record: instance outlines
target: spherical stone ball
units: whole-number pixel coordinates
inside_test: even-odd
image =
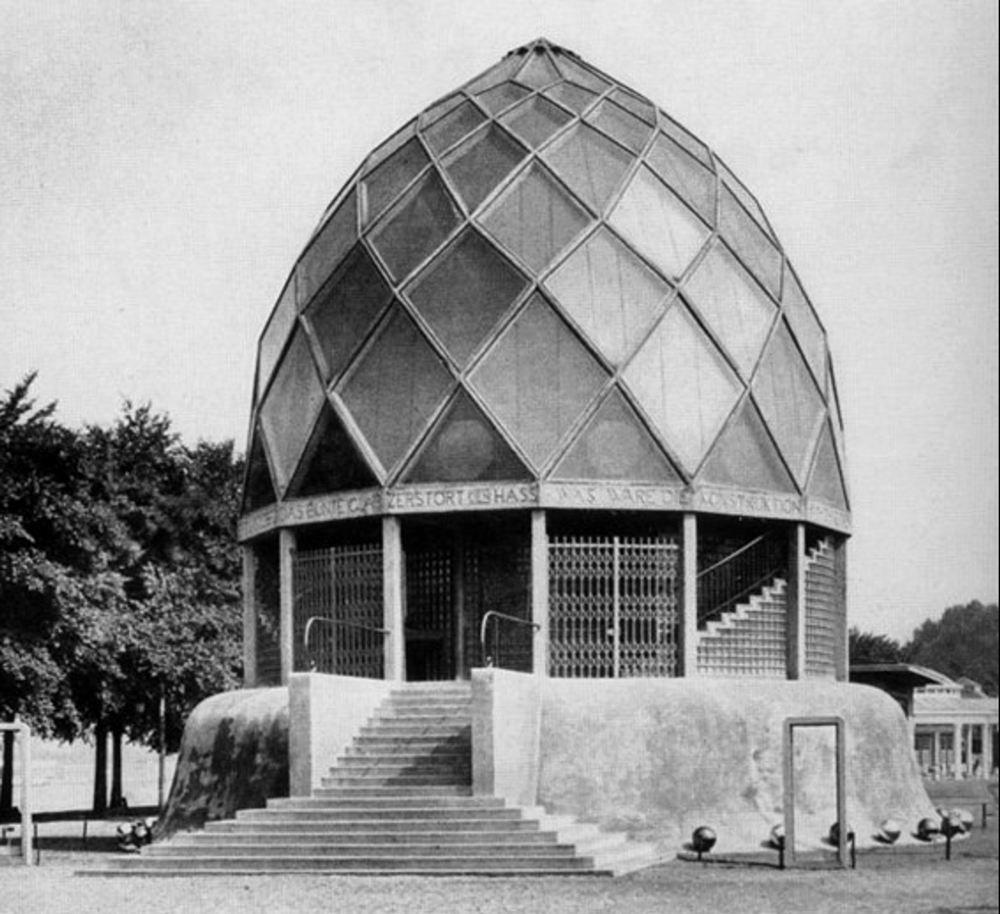
[[[836,822],[831,825],[828,836],[831,844],[838,845],[840,838],[840,822]],[[849,823],[846,827],[846,836],[847,840],[851,840],[855,835],[854,829]]]
[[[898,840],[902,833],[902,828],[899,822],[895,819],[889,818],[882,822],[879,829],[878,836],[884,843],[893,844]]]
[[[701,853],[709,851],[713,848],[717,840],[716,832],[710,827],[706,826],[700,826],[693,831],[691,842],[692,846],[696,852]]]
[[[932,817],[924,817],[919,822],[917,826],[917,836],[923,840],[930,840],[936,835],[940,833],[938,821]]]
[[[769,842],[773,848],[780,850],[785,847],[786,839],[785,829],[783,824],[778,824],[771,829],[769,837]]]

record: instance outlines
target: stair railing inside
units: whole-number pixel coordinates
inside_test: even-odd
[[[320,616],[310,616],[306,623],[303,634],[304,648],[310,671],[334,674],[339,673],[370,678],[382,678],[381,660],[384,654],[382,646],[390,630],[360,623]],[[314,644],[314,634],[320,626],[328,626],[329,630]]]
[[[784,573],[787,566],[786,543],[784,537],[771,533],[765,533],[751,540],[727,556],[697,573],[698,627],[704,629],[707,622],[735,609],[736,605],[743,602]]]
[[[502,666],[501,644],[500,635],[501,631],[500,623],[531,627],[533,635],[537,633],[541,626],[535,622],[493,610],[489,610],[483,615],[480,627],[480,640],[481,652],[487,667]],[[487,650],[487,641],[491,622],[493,623],[492,632],[491,650]]]

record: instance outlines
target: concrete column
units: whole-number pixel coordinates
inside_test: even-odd
[[[941,777],[942,772],[941,749],[941,735],[940,730],[935,727],[933,732],[932,755],[932,766],[934,773],[934,778],[937,779]]]
[[[531,521],[531,606],[532,622],[540,627],[533,633],[533,657],[532,670],[536,675],[547,676],[548,672],[549,618],[549,570],[547,524],[546,512],[542,509],[532,510]]]
[[[404,681],[406,677],[405,664],[404,601],[404,561],[401,534],[401,524],[399,518],[387,515],[382,522],[383,566],[383,598],[384,606],[383,627],[389,632],[385,637],[385,680]]]
[[[253,547],[245,544],[241,546],[242,562],[243,645],[243,683],[245,688],[253,688],[257,682],[256,659],[257,649],[256,640],[257,629],[256,584],[256,557]]]
[[[296,544],[296,534],[294,530],[283,528],[279,532],[279,560],[280,636],[279,643],[281,666],[281,685],[287,685],[294,666],[294,590],[293,567]]]
[[[681,641],[680,666],[680,675],[687,677],[697,676],[698,612],[697,587],[697,515],[693,513],[684,513],[682,523],[682,579],[680,637]]]
[[[962,724],[957,722],[952,724],[953,738],[953,767],[952,776],[959,779],[962,775]]]
[[[806,678],[806,597],[805,558],[806,548],[805,525],[801,523],[796,523],[790,526],[788,544],[787,629],[787,677],[794,680]]]

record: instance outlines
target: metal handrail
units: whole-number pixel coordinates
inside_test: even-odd
[[[718,617],[756,592],[782,574],[786,567],[785,562],[769,551],[771,546],[777,548],[778,544],[774,533],[765,533],[754,538],[727,556],[697,574],[699,585],[699,602],[698,623]],[[702,594],[702,582],[708,584],[707,575],[721,570],[734,577],[725,588],[724,599],[718,602],[703,600],[707,594]],[[764,547],[759,550],[759,555],[747,555],[763,543]],[[728,591],[733,584],[740,588],[735,591]],[[745,557],[742,564],[735,563],[740,557]],[[745,583],[743,579],[749,576],[750,580]]]
[[[306,622],[303,634],[303,643],[306,654],[309,659],[311,671],[316,671],[316,662],[310,644],[310,635],[315,624],[319,623],[365,631],[382,635],[383,639],[391,633],[389,629],[343,620],[332,619],[324,616],[311,616]]]
[[[541,627],[540,623],[534,622],[494,610],[489,610],[482,617],[480,628],[480,647],[487,667],[493,667],[494,656],[486,652],[486,639],[488,626],[491,619],[495,619],[532,627],[534,635]],[[495,633],[500,628],[494,628]],[[496,639],[493,646],[496,647]]]
[[[762,534],[751,540],[734,552],[726,556],[707,568],[701,570],[697,572],[696,577],[701,578],[716,569],[731,562],[766,538],[770,534]]]

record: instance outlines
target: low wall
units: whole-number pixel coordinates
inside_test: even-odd
[[[532,675],[492,668],[472,670],[473,760],[473,791],[476,796],[499,796],[517,805],[534,806],[538,790],[538,763],[541,714],[541,679]]]
[[[716,679],[620,680],[542,680],[537,800],[551,812],[569,814],[660,843],[663,850],[680,850],[696,826],[709,825],[718,832],[718,852],[759,850],[772,828],[783,821],[783,722],[790,717],[840,715],[846,722],[848,822],[856,829],[859,845],[871,844],[882,820],[893,817],[911,832],[920,818],[934,813],[913,758],[906,721],[896,702],[880,691],[862,686],[828,682],[760,682]],[[796,833],[798,848],[820,847],[836,817],[833,729],[796,735]]]
[[[267,798],[287,796],[289,787],[289,697],[287,688],[242,689],[218,694],[198,704],[186,723],[173,780],[165,810],[157,825],[157,836],[162,837],[180,830],[202,828],[206,821],[232,817],[238,809],[265,806]]]
[[[309,796],[352,740],[358,730],[371,716],[396,684],[392,681],[311,673],[292,674],[289,684],[290,730],[289,734],[290,766],[290,796]]]

